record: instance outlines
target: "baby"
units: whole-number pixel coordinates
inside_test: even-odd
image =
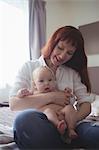
[[[76,121],[75,123],[74,115],[76,114],[76,110],[74,108],[71,104],[66,105],[64,108],[62,106],[58,105],[51,103],[53,104],[48,104],[39,109],[41,111],[46,114],[46,115],[51,122],[56,126],[61,135],[63,135],[65,131],[66,128],[68,128],[68,134],[69,138],[73,139],[77,137],[77,133],[75,131]],[[46,66],[41,66],[43,67],[38,67],[38,68],[34,70],[32,77],[33,81],[32,82],[32,87],[33,87],[32,91],[27,89],[20,89],[17,94],[17,96],[19,96],[21,98],[25,96],[27,96],[31,94],[44,93],[55,91],[59,91],[58,90],[56,83],[56,79],[52,70]],[[72,91],[68,88],[67,88],[63,91],[69,93],[72,95],[71,92]],[[64,119],[60,116],[63,115],[65,119]]]

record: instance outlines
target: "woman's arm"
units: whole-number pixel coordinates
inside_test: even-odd
[[[91,111],[91,106],[90,101],[92,101],[92,96],[91,98],[90,93],[87,92],[87,89],[85,85],[81,82],[81,78],[79,74],[80,73],[78,73],[74,71],[73,73],[73,77],[74,89],[74,94],[75,94],[77,98],[78,107],[77,114],[77,118],[76,116],[77,121],[79,121],[83,119],[89,115]]]
[[[80,108],[76,110],[74,114],[73,112],[73,116],[74,122],[78,122],[82,120],[88,116],[90,114],[91,110],[91,104],[88,102],[83,102],[85,103],[81,103],[79,107]]]
[[[51,99],[48,97],[50,97],[48,93],[46,94],[47,93],[43,94],[38,94],[26,96],[22,98],[16,97],[18,96],[12,97],[9,99],[9,103],[11,110],[20,110],[28,108],[37,108],[37,109],[43,106],[44,105],[45,105],[51,102]],[[46,100],[45,98],[46,95]]]
[[[58,91],[54,92],[45,93],[30,95],[22,98],[16,97],[18,96],[12,97],[10,97],[9,102],[9,103],[11,110],[20,110],[28,108],[36,108],[38,109],[46,105],[51,103],[56,104],[58,104],[64,107],[65,105],[69,103],[69,94],[64,92],[65,91]]]
[[[79,110],[77,112],[77,121],[80,121],[86,117],[91,113],[91,104],[88,102],[83,102],[85,103],[81,103],[79,107]]]

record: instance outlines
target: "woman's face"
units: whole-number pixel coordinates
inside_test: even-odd
[[[72,46],[71,42],[65,41],[59,41],[58,43],[53,50],[53,52],[51,54],[50,58],[51,62],[54,66],[58,67],[58,66],[63,64],[71,59],[76,49],[74,46]]]

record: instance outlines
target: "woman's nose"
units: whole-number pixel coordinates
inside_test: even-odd
[[[60,59],[63,60],[66,56],[66,52],[60,54]]]

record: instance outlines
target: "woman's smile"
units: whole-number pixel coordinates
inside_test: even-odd
[[[51,57],[51,61],[53,65],[58,66],[63,64],[69,60],[70,60],[74,53],[76,49],[73,45],[72,47],[72,43],[67,41],[59,41],[59,42],[55,47],[52,53],[50,59]]]
[[[53,64],[56,66],[60,65],[60,62],[56,55],[55,55],[53,59]]]
[[[56,62],[60,62],[59,61],[57,57],[56,55],[55,57],[54,57]]]

